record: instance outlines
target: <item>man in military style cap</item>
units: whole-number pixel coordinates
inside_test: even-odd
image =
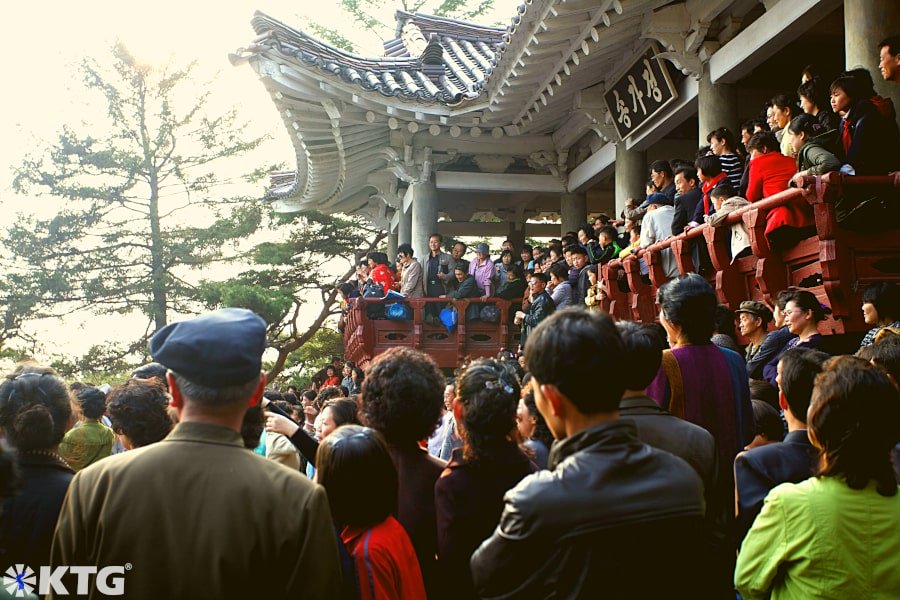
[[[167,379],[179,422],[164,441],[99,461],[74,477],[57,524],[51,555],[52,565],[131,565],[124,573],[124,595],[129,598],[335,598],[340,592],[340,569],[336,539],[325,491],[299,473],[244,449],[239,431],[245,410],[260,401],[267,380],[260,366],[265,343],[265,322],[251,311],[226,309],[159,329],[149,345],[154,359],[168,368]],[[69,593],[74,593],[76,581],[64,579]]]
[[[740,333],[749,341],[745,351],[745,360],[749,363],[757,353],[766,337],[768,324],[773,320],[772,311],[762,302],[751,300],[741,302],[736,312],[738,316]]]

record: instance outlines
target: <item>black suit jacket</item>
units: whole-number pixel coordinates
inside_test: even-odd
[[[677,456],[692,466],[703,481],[706,504],[706,520],[713,542],[720,547],[732,543],[727,541],[727,535],[734,508],[730,498],[731,493],[730,484],[718,478],[718,462],[714,438],[706,429],[672,415],[647,396],[622,398],[619,405],[620,418],[633,421],[636,425],[638,438],[644,443]]]
[[[672,222],[672,235],[678,235],[684,232],[684,228],[690,221],[696,209],[697,205],[702,199],[702,193],[699,188],[695,188],[685,193],[674,198],[674,206],[675,210]]]
[[[755,379],[764,380],[763,369],[773,358],[779,354],[784,347],[795,335],[790,332],[786,325],[780,328],[768,333],[757,352],[750,361],[747,362],[747,368],[749,379]]]
[[[812,445],[808,438],[806,430],[797,430],[788,433],[783,442],[766,445],[738,454],[735,460],[735,475],[737,506],[738,544],[742,541],[762,507],[764,499],[770,490],[781,483],[798,483],[811,477],[817,469],[819,452]]]
[[[622,398],[619,405],[619,414],[621,418],[634,421],[637,427],[637,436],[644,443],[671,453],[688,462],[702,479],[706,489],[713,489],[716,479],[716,455],[714,438],[706,429],[672,415],[647,396]]]

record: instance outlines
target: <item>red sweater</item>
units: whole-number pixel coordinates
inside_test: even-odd
[[[792,177],[797,171],[797,165],[793,159],[775,151],[771,151],[753,158],[750,163],[747,199],[753,202],[769,197],[788,188]],[[802,228],[815,225],[814,214],[811,206],[801,197],[790,201],[783,206],[772,209],[766,216],[766,227],[765,232],[767,236],[780,227],[788,226]]]
[[[797,171],[797,165],[793,159],[775,151],[771,151],[760,155],[750,161],[747,194],[746,198],[751,202],[755,202],[771,196],[788,188],[791,179]]]
[[[423,580],[415,551],[405,530],[395,518],[390,516],[382,522],[369,529],[362,530],[346,528],[341,532],[341,538],[354,562],[361,600],[389,599],[404,600],[422,600],[426,598]]]

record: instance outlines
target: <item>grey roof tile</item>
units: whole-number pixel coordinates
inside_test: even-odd
[[[479,97],[527,7],[523,3],[507,28],[478,25],[444,17],[397,11],[396,38],[384,42],[384,57],[364,57],[343,51],[301,31],[290,27],[260,12],[254,15],[251,23],[259,36],[258,44],[295,59],[303,65],[384,96],[418,103],[454,105]],[[405,40],[413,44],[413,53]]]

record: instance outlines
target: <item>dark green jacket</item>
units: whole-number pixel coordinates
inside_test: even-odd
[[[834,154],[823,146],[821,142],[823,136],[827,136],[829,132],[825,132],[827,133],[811,139],[801,148],[798,157],[798,171],[807,171],[811,175],[821,175],[828,172],[839,171],[841,167],[841,162]]]
[[[447,296],[451,298],[464,298],[477,297],[480,295],[473,275],[468,275],[462,282],[458,283],[458,287],[454,290],[449,292]]]

